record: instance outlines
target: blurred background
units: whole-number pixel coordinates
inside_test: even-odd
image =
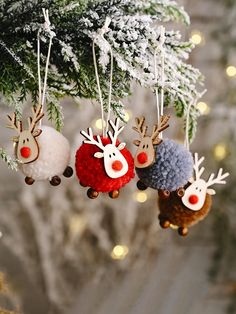
[[[205,85],[208,91],[198,105],[202,115],[199,120],[198,133],[191,149],[205,155],[207,172],[216,171],[220,165],[231,173],[228,185],[218,187],[210,214],[205,220],[192,228],[186,238],[180,238],[175,230],[161,230],[158,221],[157,195],[155,191],[137,192],[136,185],[137,178],[123,189],[119,200],[112,200],[103,194],[97,200],[89,200],[86,195],[86,190],[79,185],[77,178],[63,180],[62,184],[57,188],[50,187],[46,182],[38,183],[31,187],[25,186],[22,174],[9,171],[4,163],[0,164],[1,172],[0,201],[1,210],[0,229],[0,271],[4,273],[8,291],[3,293],[0,298],[0,306],[19,313],[32,314],[52,313],[83,314],[210,314],[236,313],[236,188],[236,164],[234,158],[236,151],[236,0],[187,0],[181,2],[192,19],[191,27],[182,29],[183,36],[191,37],[196,46],[191,56],[190,62],[201,70],[205,77]],[[88,101],[65,99],[65,124],[64,133],[71,141],[74,155],[82,141],[79,131],[88,127],[89,120],[98,132],[101,127],[98,106]],[[132,141],[135,136],[132,130],[135,115],[146,113],[148,103],[150,119],[155,111],[155,100],[151,92],[134,85],[133,89],[134,93],[126,102],[127,106],[126,119],[128,123],[122,136],[134,154],[135,148]],[[12,133],[4,128],[8,110],[6,107],[0,118],[2,145],[12,152],[11,138]],[[184,142],[184,136],[181,122],[173,118],[171,127],[166,133],[168,137]],[[74,157],[70,163],[73,167]]]

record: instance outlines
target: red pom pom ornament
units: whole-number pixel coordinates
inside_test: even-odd
[[[110,198],[117,198],[119,195],[119,190],[131,180],[134,176],[134,161],[132,156],[128,149],[125,148],[125,143],[120,143],[117,139],[118,135],[123,129],[123,127],[119,129],[118,124],[118,119],[114,125],[110,120],[109,122],[115,133],[108,132],[109,137],[94,136],[90,127],[87,133],[83,131],[81,133],[86,139],[79,149],[77,150],[75,167],[76,169],[76,173],[81,185],[85,187],[89,187],[88,194],[89,198],[96,198],[100,192],[105,193],[109,193]]]

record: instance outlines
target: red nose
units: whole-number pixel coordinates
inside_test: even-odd
[[[197,195],[190,195],[189,200],[190,204],[194,204],[192,205],[197,204],[199,199]]]
[[[142,152],[137,155],[137,159],[140,164],[143,164],[147,162],[148,158],[147,154],[144,152]]]
[[[24,158],[29,158],[31,154],[31,149],[28,147],[22,147],[20,150],[21,156]]]
[[[113,170],[118,171],[122,170],[123,166],[122,162],[118,160],[115,160],[112,164],[112,168]]]

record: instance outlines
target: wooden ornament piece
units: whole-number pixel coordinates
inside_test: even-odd
[[[32,185],[35,181],[35,180],[29,177],[25,177],[25,183],[28,185]]]
[[[204,157],[198,159],[198,155],[199,154],[195,153],[194,158],[194,163],[195,179],[192,179],[191,182],[190,186],[186,189],[182,199],[183,204],[188,208],[193,211],[199,211],[202,207],[205,201],[206,195],[206,194],[213,195],[215,194],[215,190],[211,189],[209,189],[209,187],[215,184],[226,184],[225,178],[229,176],[229,173],[224,173],[223,175],[223,168],[219,169],[217,176],[215,178],[215,174],[211,174],[207,182],[203,179],[201,177],[204,172],[205,168],[204,167],[200,167],[203,161],[204,161]]]
[[[109,196],[110,198],[114,199],[118,198],[120,193],[119,190],[116,190],[109,192]]]
[[[170,117],[171,116],[163,115],[160,119],[160,124],[155,124],[153,128],[152,134],[151,136],[147,136],[147,132],[148,126],[145,126],[145,119],[144,117],[138,118],[135,119],[136,123],[136,126],[132,128],[137,132],[138,132],[140,136],[140,140],[135,140],[134,143],[138,148],[136,154],[134,158],[135,167],[138,168],[144,168],[148,167],[154,163],[155,159],[155,152],[154,145],[158,145],[163,141],[159,138],[159,134],[169,126],[168,122]]]
[[[137,185],[137,188],[141,191],[143,191],[147,189],[147,186],[140,180],[139,180],[136,185]]]
[[[99,196],[99,192],[96,191],[91,188],[89,188],[87,192],[87,196],[91,199],[95,199]]]
[[[18,136],[13,139],[16,144],[16,156],[19,161],[24,164],[28,164],[38,159],[39,153],[39,146],[36,138],[41,134],[42,130],[36,128],[37,123],[43,118],[44,114],[42,111],[42,105],[37,106],[32,108],[33,113],[33,117],[28,117],[28,129],[23,130],[22,125],[22,121],[17,121],[16,117],[16,113],[13,113],[12,116],[7,116],[10,123],[7,127],[14,129],[18,132]]]
[[[51,178],[53,179],[50,180],[50,184],[53,186],[58,186],[59,184],[60,186],[61,180],[59,176],[55,176]]]
[[[119,128],[119,119],[116,119],[115,123],[109,120],[110,125],[113,130],[113,134],[110,130],[108,133],[111,143],[107,144],[108,145],[103,145],[101,138],[99,135],[95,139],[91,128],[88,129],[88,132],[82,131],[81,130],[81,134],[87,139],[83,143],[94,145],[98,147],[101,151],[95,153],[94,156],[96,158],[103,158],[104,166],[107,176],[114,179],[119,178],[123,176],[127,173],[128,169],[128,164],[126,160],[120,151],[124,149],[126,145],[125,143],[120,143],[117,147],[117,142],[118,136],[124,128],[124,126]]]
[[[72,167],[68,166],[67,167],[63,173],[63,176],[67,178],[71,178],[69,177],[73,176],[73,171]]]

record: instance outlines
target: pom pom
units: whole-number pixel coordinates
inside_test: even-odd
[[[120,151],[125,158],[128,164],[128,172],[120,178],[113,179],[107,176],[104,167],[104,162],[103,158],[95,158],[94,155],[95,153],[100,151],[99,148],[94,145],[86,144],[82,144],[80,148],[77,150],[76,157],[76,162],[75,166],[78,179],[83,186],[89,187],[98,192],[108,192],[118,190],[128,183],[134,176],[134,163],[133,158],[130,152],[125,148]],[[101,137],[102,143],[105,145],[111,143],[110,139]],[[119,143],[117,140],[116,147]],[[120,165],[115,165],[116,167]]]
[[[208,194],[206,194],[206,198],[203,207],[198,211],[193,211],[189,209],[182,203],[181,199],[176,192],[172,192],[168,198],[159,198],[158,202],[160,211],[159,219],[161,224],[164,222],[169,222],[169,224],[180,227],[189,227],[197,223],[205,218],[208,214],[210,210],[212,202],[212,197]]]
[[[136,168],[137,175],[140,179],[145,185],[154,189],[161,189],[166,190],[173,191],[177,189],[182,186],[186,185],[193,172],[193,159],[191,154],[183,145],[179,144],[172,140],[166,139],[159,145],[155,145],[155,162],[150,167],[144,168]]]
[[[25,176],[32,178],[35,180],[45,180],[50,179],[54,176],[63,174],[69,163],[70,159],[70,145],[67,139],[60,133],[53,128],[48,126],[41,126],[42,131],[41,136],[37,137],[37,141],[39,146],[39,155],[37,159],[31,163],[27,164],[20,165],[21,170]]]

